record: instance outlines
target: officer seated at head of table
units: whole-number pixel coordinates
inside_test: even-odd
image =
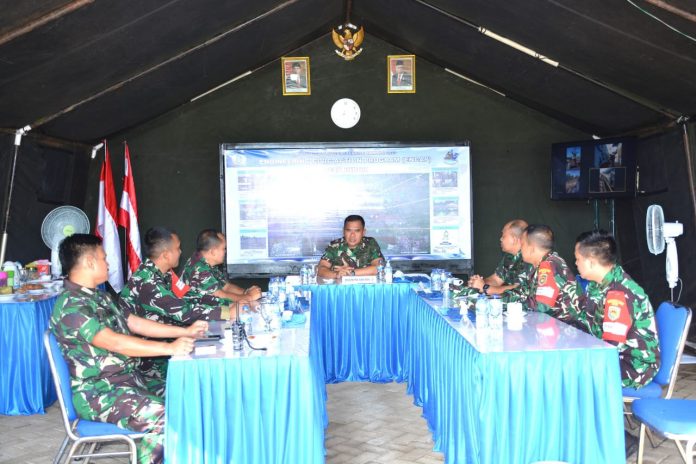
[[[187,300],[198,301],[206,296],[210,296],[227,300],[238,303],[247,303],[257,300],[261,297],[261,290],[257,285],[244,289],[228,281],[223,270],[219,267],[225,262],[226,250],[226,237],[220,232],[213,229],[205,229],[198,234],[195,253],[187,261],[182,272],[182,279],[190,288],[185,297]]]
[[[385,259],[375,238],[365,236],[366,231],[363,217],[356,215],[350,215],[344,219],[343,238],[333,240],[326,249],[320,260],[317,271],[318,277],[329,279],[339,279],[344,276],[361,275],[376,275],[378,265]]]
[[[617,246],[613,237],[605,231],[594,231],[581,234],[576,241],[575,250],[576,265],[580,275],[589,281],[586,292],[579,296],[580,313],[578,317],[589,333],[616,346],[619,352],[620,367],[623,387],[641,388],[651,381],[656,374],[659,367],[659,346],[653,309],[645,292],[624,270],[617,260]]]
[[[577,303],[577,288],[574,274],[563,259],[554,250],[555,243],[552,229],[546,225],[529,225],[522,234],[521,251],[522,259],[533,267],[528,282],[528,292],[526,304],[530,310],[546,313],[562,321],[575,324],[576,316],[578,312]]]
[[[467,286],[461,293],[483,293],[487,295],[502,295],[506,301],[524,301],[527,297],[528,292],[526,288],[530,274],[532,270],[531,265],[522,260],[521,249],[521,241],[523,233],[528,225],[526,221],[519,219],[515,219],[505,224],[501,233],[500,244],[503,255],[493,274],[485,278],[479,275],[473,275],[469,280]]]
[[[202,320],[187,327],[165,325],[119,310],[108,294],[95,288],[107,280],[108,266],[100,237],[84,234],[75,234],[63,240],[58,251],[63,271],[67,274],[63,291],[56,301],[49,325],[69,366],[74,407],[79,417],[93,421],[113,423],[122,428],[147,433],[138,446],[138,463],[160,463],[163,457],[164,406],[164,383],[160,382],[155,388],[148,388],[147,384],[156,385],[143,377],[135,366],[135,357],[189,354],[193,348],[193,339],[202,336],[208,329],[207,323]],[[157,339],[174,339],[170,342],[144,339],[136,335]]]

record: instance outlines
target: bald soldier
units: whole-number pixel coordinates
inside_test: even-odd
[[[572,323],[577,319],[577,293],[575,277],[563,258],[554,251],[555,242],[553,232],[549,226],[543,225],[529,225],[522,234],[521,247],[522,259],[532,266],[529,282],[529,291],[526,303],[530,309],[549,314],[562,321]]]
[[[225,262],[226,250],[226,238],[222,233],[214,229],[205,229],[198,234],[195,253],[187,261],[182,272],[182,280],[191,288],[184,297],[194,304],[207,298],[220,299],[220,304],[228,304],[232,302],[243,304],[258,300],[261,296],[261,290],[257,285],[244,289],[228,281],[224,271],[219,267]]]
[[[524,230],[528,226],[527,222],[521,219],[515,219],[505,224],[501,231],[500,244],[503,255],[493,274],[484,278],[479,275],[473,275],[468,282],[468,287],[486,295],[502,295],[506,301],[523,301],[527,298],[529,277],[532,267],[522,259],[521,250],[521,241]]]
[[[108,294],[96,288],[108,278],[108,266],[100,237],[84,234],[75,234],[63,240],[59,248],[59,255],[63,271],[67,274],[63,291],[56,301],[50,321],[50,329],[55,336],[69,368],[74,407],[79,417],[88,420],[115,424],[121,428],[146,433],[138,445],[138,463],[161,463],[163,458],[164,404],[164,383],[159,383],[156,389],[148,388],[148,382],[136,368],[136,357],[189,354],[193,348],[193,339],[202,336],[208,329],[207,323],[200,321],[186,327],[176,327],[157,323],[119,310]],[[137,335],[158,339],[172,339],[174,341],[146,340]]]

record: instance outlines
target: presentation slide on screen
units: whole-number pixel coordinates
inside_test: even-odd
[[[222,145],[224,218],[227,241],[227,264],[255,263],[271,260],[297,259],[318,260],[331,240],[342,237],[343,218],[352,213],[364,216],[368,236],[375,237],[386,257],[408,259],[470,259],[472,248],[471,237],[470,158],[468,146],[344,148],[246,148]]]

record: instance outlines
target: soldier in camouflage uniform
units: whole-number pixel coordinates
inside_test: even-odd
[[[227,306],[222,306],[219,300],[208,295],[194,302],[188,300],[184,297],[190,289],[174,275],[173,269],[178,265],[181,252],[179,237],[174,233],[164,228],[156,227],[148,230],[145,235],[145,244],[148,257],[133,274],[120,294],[119,305],[125,314],[132,313],[144,318],[162,323],[180,326],[188,325],[197,320],[218,320],[229,319],[229,310]],[[146,377],[156,382],[166,379],[167,356],[158,358],[141,358],[138,368]]]
[[[501,295],[504,302],[515,301],[525,301],[529,292],[528,288],[529,278],[532,268],[530,264],[523,262],[521,254],[521,238],[527,223],[519,218],[506,223],[501,232],[500,242],[503,255],[493,274],[485,278],[479,275],[473,275],[469,280],[467,286],[461,291],[456,296],[474,295],[481,293],[488,295]]]
[[[190,353],[193,347],[193,337],[198,337],[207,331],[207,323],[199,322],[187,328],[167,326],[143,319],[135,315],[122,313],[106,293],[96,289],[108,276],[106,257],[99,238],[91,235],[76,234],[62,241],[59,252],[62,268],[68,275],[63,291],[57,300],[50,321],[50,327],[57,340],[70,371],[74,407],[79,417],[94,421],[112,423],[122,428],[146,433],[138,445],[138,462],[143,463],[160,463],[163,457],[164,406],[163,383],[157,391],[147,389],[145,380],[135,368],[135,359],[129,356],[181,355]],[[145,340],[132,334],[137,334],[155,338],[177,338],[171,343]]]
[[[554,250],[554,236],[550,227],[543,225],[531,225],[526,228],[522,238],[521,252],[524,261],[532,265],[533,269],[529,279],[529,291],[526,302],[527,306],[532,310],[545,313],[570,324],[576,324],[578,312],[577,300],[578,296],[577,287],[574,274],[563,259]]]
[[[659,346],[653,309],[649,300],[643,289],[629,276],[617,262],[617,246],[612,236],[604,231],[597,231],[582,234],[578,238],[575,249],[576,265],[581,276],[589,280],[586,293],[580,297],[580,320],[591,334],[616,346],[619,352],[620,367],[623,387],[639,388],[650,382],[656,374],[659,367]]]
[[[377,275],[377,265],[385,259],[375,238],[365,236],[366,231],[364,219],[358,215],[349,215],[344,221],[343,238],[332,241],[326,249],[320,260],[317,272],[318,277],[339,279],[347,275]]]
[[[182,280],[191,288],[184,298],[195,304],[207,298],[214,297],[220,299],[221,304],[228,305],[232,302],[247,303],[257,300],[261,297],[261,289],[256,286],[244,289],[229,282],[220,266],[225,262],[226,246],[226,240],[223,234],[213,229],[207,229],[200,232],[197,239],[196,252],[187,261],[182,272]]]

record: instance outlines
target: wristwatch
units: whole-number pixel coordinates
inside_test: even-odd
[[[488,290],[490,287],[490,285],[488,284],[484,284],[482,288],[483,294],[488,295]]]

